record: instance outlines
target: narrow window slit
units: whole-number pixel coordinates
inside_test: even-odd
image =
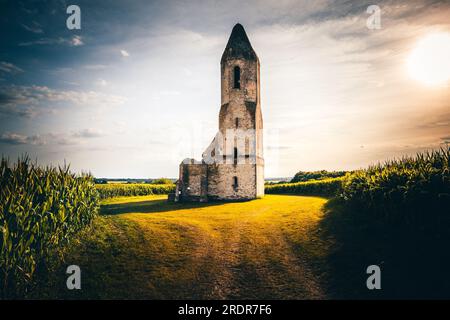
[[[234,69],[234,84],[233,88],[236,89],[240,89],[240,68],[239,66],[235,66]]]

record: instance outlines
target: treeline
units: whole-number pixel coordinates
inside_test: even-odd
[[[24,157],[12,165],[2,157],[0,164],[0,296],[6,298],[13,298],[17,296],[23,296],[33,282],[35,273],[45,272],[49,265],[49,258],[59,250],[69,241],[74,234],[89,224],[98,212],[99,204],[99,197],[93,179],[90,175],[76,175],[70,172],[69,167],[48,167],[42,168],[30,162],[28,158]]]
[[[152,195],[167,194],[175,191],[175,184],[172,183],[168,184],[130,184],[113,183],[109,184],[97,184],[96,187],[99,193],[101,199],[105,199],[114,197],[125,196],[137,196]]]
[[[321,170],[319,171],[301,171],[297,172],[290,182],[292,183],[299,182],[304,182],[312,180],[320,180],[332,178],[336,178],[344,176],[347,172],[348,171],[333,171]]]

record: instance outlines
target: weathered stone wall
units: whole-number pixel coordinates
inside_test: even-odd
[[[228,103],[233,103],[237,105],[243,105],[245,100],[246,101],[258,103],[259,99],[259,85],[258,81],[259,75],[259,60],[251,61],[240,59],[230,59],[222,62],[221,67],[221,105]],[[241,72],[240,81],[240,88],[238,89],[234,88],[234,67],[236,66],[240,67]]]
[[[249,199],[254,199],[256,196],[256,174],[255,176],[256,165],[252,164],[240,164],[236,165],[232,164],[215,164],[211,165],[208,165],[208,199],[228,200]],[[234,186],[234,177],[238,177],[238,183],[237,187]]]
[[[207,165],[200,163],[180,163],[180,173],[179,184],[177,190],[182,192],[181,193],[178,198],[183,201],[207,201]]]

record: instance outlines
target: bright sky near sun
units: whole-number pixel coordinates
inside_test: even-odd
[[[409,70],[412,77],[430,86],[440,85],[444,85],[450,80],[450,33],[432,33],[420,39],[420,40],[409,56],[407,61]]]
[[[220,104],[220,59],[234,23],[241,22],[261,62],[261,103],[264,117],[266,177],[292,176],[299,170],[336,170],[360,168],[379,161],[445,145],[450,141],[450,4],[446,1],[377,1],[381,11],[381,28],[372,30],[366,27],[367,8],[374,1],[207,1],[77,1],[82,13],[81,30],[67,30],[66,1],[41,1],[33,6],[26,1],[1,1],[0,34],[3,43],[0,52],[0,153],[13,158],[26,152],[43,164],[69,162],[74,171],[91,171],[96,177],[177,177],[179,163],[186,157],[199,158],[217,130]]]

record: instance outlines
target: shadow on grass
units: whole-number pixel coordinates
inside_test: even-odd
[[[333,238],[334,246],[326,261],[330,269],[327,281],[331,295],[336,298],[367,299],[450,299],[450,281],[448,275],[450,268],[450,252],[448,248],[450,241],[448,229],[438,227],[433,230],[425,230],[409,229],[404,226],[394,226],[381,223],[368,213],[362,210],[345,206],[343,202],[337,199],[331,199],[325,207],[326,213],[319,226],[323,237]],[[368,290],[366,284],[369,275],[365,272],[369,265],[378,265],[381,269],[381,290]]]
[[[180,203],[174,203],[168,202],[165,198],[160,200],[149,200],[137,202],[130,202],[115,204],[110,204],[102,205],[100,211],[100,215],[113,215],[131,213],[155,213],[188,209],[201,208],[220,205],[222,205],[226,202],[216,202],[198,203],[194,202]]]

